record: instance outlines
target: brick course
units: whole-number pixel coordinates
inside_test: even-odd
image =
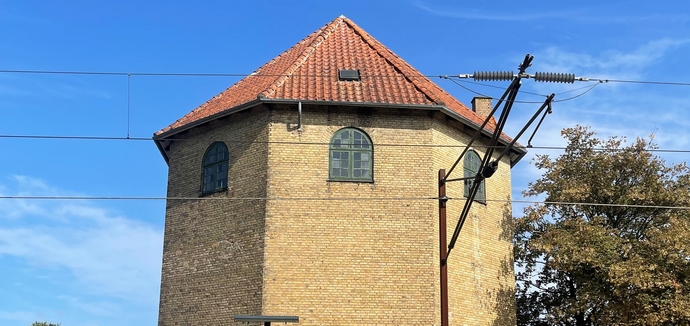
[[[199,197],[201,160],[206,149],[213,141],[225,140],[230,152],[229,189],[207,197],[300,198],[321,198],[325,200],[170,200],[166,208],[166,224],[159,325],[231,325],[234,314],[299,315],[301,325],[438,325],[439,319],[438,200],[429,199],[437,195],[437,170],[451,166],[463,148],[430,145],[460,146],[466,144],[472,131],[438,111],[403,109],[304,105],[302,130],[296,130],[297,105],[276,104],[259,106],[189,130],[175,136],[189,140],[173,142],[167,154],[170,159],[168,197]],[[475,203],[449,261],[450,325],[515,325],[514,315],[510,207],[506,202],[489,202],[485,204]],[[337,182],[328,180],[328,143],[334,133],[344,127],[355,127],[367,133],[373,141],[373,182]],[[510,199],[510,164],[504,159],[495,175],[486,181],[486,199]],[[464,203],[462,181],[448,185],[448,196],[456,198],[448,203],[448,233],[450,238]],[[462,176],[462,163],[453,174]],[[477,145],[476,150],[483,155],[485,149]],[[385,146],[404,143],[410,146]]]

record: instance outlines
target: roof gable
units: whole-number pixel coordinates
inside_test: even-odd
[[[311,101],[364,103],[377,103],[391,105],[417,105],[442,106],[479,126],[485,120],[457,100],[419,72],[347,18],[341,15],[241,80],[167,127],[155,133],[156,136],[173,133],[176,129],[195,124],[222,113],[261,99],[273,99]],[[355,69],[360,71],[361,81],[339,81],[338,76],[339,69]],[[492,120],[487,126],[487,130],[493,130],[496,123]]]

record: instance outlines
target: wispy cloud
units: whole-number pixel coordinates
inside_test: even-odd
[[[33,312],[27,311],[0,311],[0,320],[7,320],[24,323],[31,322],[38,320],[42,320],[43,316],[39,314]]]
[[[0,263],[7,268],[9,260],[23,262],[24,266],[22,276],[39,278],[47,273],[60,276],[60,280],[68,280],[68,287],[75,290],[69,295],[61,295],[56,298],[91,315],[106,315],[120,310],[120,303],[125,302],[139,306],[156,307],[160,278],[163,232],[158,227],[116,214],[107,209],[85,201],[27,201],[11,204],[14,200],[1,200],[0,205],[0,214],[12,213],[16,219],[0,218]],[[45,194],[71,194],[51,186],[40,180],[24,176],[14,176],[12,184],[0,186],[4,194],[40,195]],[[3,312],[0,319],[27,318],[27,313]],[[27,271],[35,275],[25,275]],[[81,294],[89,299],[80,298]]]
[[[659,63],[668,52],[689,43],[690,39],[682,39],[662,38],[642,45],[632,51],[628,52],[617,50],[608,50],[598,54],[581,53],[568,51],[554,46],[536,52],[534,56],[539,58],[539,70],[559,72],[575,72],[579,76],[584,76],[600,78],[619,79],[635,77],[640,77],[646,68]]]
[[[73,76],[35,75],[8,74],[0,74],[0,97],[25,97],[30,96],[55,97],[63,99],[72,99],[85,97],[107,99],[112,99],[114,95],[110,92],[95,88],[93,83],[89,83],[89,80]]]
[[[106,99],[110,99],[113,97],[110,93],[94,89],[84,86],[75,86],[70,84],[62,83],[58,83],[46,84],[40,83],[36,86],[42,91],[57,97],[68,99],[76,98],[81,96],[85,96],[101,98]]]
[[[409,2],[414,6],[423,11],[436,16],[475,20],[518,22],[548,19],[554,19],[603,24],[627,24],[651,22],[685,22],[690,21],[690,15],[684,14],[653,14],[641,16],[625,15],[601,15],[584,9],[555,11],[547,11],[523,13],[513,11],[509,12],[488,11],[470,8],[439,8],[431,5],[424,1],[418,0]],[[531,11],[535,8],[529,7]]]
[[[77,297],[64,295],[62,295],[57,298],[66,302],[71,306],[78,308],[80,310],[93,315],[102,316],[111,316],[116,315],[122,312],[120,307],[110,302],[104,301],[85,301]]]
[[[532,143],[536,146],[546,146],[563,147],[566,143],[559,133],[564,128],[579,125],[591,126],[599,138],[608,138],[614,136],[624,136],[631,140],[638,137],[647,138],[654,133],[654,141],[661,149],[686,149],[690,144],[690,122],[683,118],[687,115],[687,104],[690,99],[690,95],[676,87],[670,86],[652,88],[646,85],[610,83],[599,85],[589,93],[576,99],[554,104],[554,113],[548,116]],[[595,53],[577,52],[569,51],[561,47],[551,46],[534,52],[536,60],[532,71],[546,71],[574,73],[579,76],[598,78],[643,80],[648,78],[650,71],[662,63],[669,54],[690,44],[690,39],[661,38],[640,45],[628,51],[617,49],[610,49]],[[527,163],[537,154],[558,156],[562,151],[531,149],[523,162],[513,170],[514,198],[521,198],[520,191],[527,187],[527,183],[537,179],[542,173],[532,165]],[[574,95],[585,90],[560,95],[558,93],[584,85],[573,85],[526,83],[526,90],[535,90],[539,93],[557,93],[556,101]],[[656,153],[672,164],[688,160],[688,153]],[[531,106],[529,110],[518,110],[514,120],[525,120],[527,111],[533,112]],[[523,124],[518,123],[508,126],[508,132],[514,134]]]
[[[571,17],[577,13],[573,11],[565,12],[547,12],[535,13],[517,14],[513,13],[509,14],[505,14],[492,12],[488,12],[474,9],[466,9],[462,10],[454,9],[442,9],[434,8],[422,1],[412,1],[411,3],[416,7],[424,11],[433,15],[474,20],[512,21],[527,21],[548,18],[564,18]]]

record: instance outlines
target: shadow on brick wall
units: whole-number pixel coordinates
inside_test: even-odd
[[[498,289],[490,290],[488,294],[493,300],[493,310],[496,316],[492,324],[494,326],[516,325],[515,294],[514,282],[513,255],[511,250],[510,253],[506,255],[501,259],[500,268],[497,273],[496,277],[500,280],[504,280]],[[511,243],[514,231],[512,214],[510,201],[504,206],[503,213],[503,217],[501,223],[501,232],[499,236],[499,240]]]

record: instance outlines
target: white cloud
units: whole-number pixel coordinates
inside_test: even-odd
[[[0,212],[11,211],[22,219],[0,219],[0,260],[5,256],[12,256],[20,259],[40,270],[67,270],[71,275],[75,286],[87,293],[139,302],[156,303],[158,298],[163,235],[159,228],[136,220],[116,215],[108,210],[83,201],[27,201],[7,205],[6,202],[15,200],[2,200],[0,204]],[[60,191],[38,180],[26,177],[14,177],[18,184],[16,193],[29,194],[56,194]]]
[[[416,7],[428,13],[439,16],[459,18],[475,20],[511,21],[525,21],[549,18],[566,18],[576,16],[578,12],[571,11],[565,12],[541,12],[521,14],[511,13],[502,14],[500,13],[468,9],[459,10],[455,9],[440,9],[434,8],[422,1],[413,1],[412,4]]]
[[[100,316],[113,316],[118,314],[122,312],[119,306],[109,302],[101,301],[85,301],[77,297],[62,295],[58,297],[58,298],[66,302],[70,305],[90,314]]]
[[[622,79],[641,78],[645,69],[661,61],[666,53],[678,47],[689,43],[690,39],[679,39],[663,38],[658,40],[651,41],[630,52],[626,52],[618,50],[608,50],[596,55],[585,53],[570,52],[554,46],[535,52],[535,58],[539,58],[535,64],[540,71],[576,73],[576,75],[604,79]]]
[[[604,16],[595,12],[590,8],[587,10],[581,9],[573,10],[551,11],[535,11],[530,6],[530,12],[521,12],[512,8],[508,8],[505,13],[495,10],[481,10],[470,8],[444,8],[434,7],[428,4],[427,1],[416,0],[409,2],[414,6],[423,11],[436,16],[458,18],[472,20],[483,20],[496,21],[517,22],[550,19],[566,20],[590,23],[591,24],[637,24],[655,22],[685,22],[690,20],[690,16],[686,14],[650,14],[642,16],[626,15],[615,16],[608,13]]]
[[[651,134],[655,134],[655,141],[661,148],[672,149],[680,149],[688,146],[690,137],[690,122],[680,117],[687,116],[689,96],[677,87],[652,88],[647,85],[609,83],[599,85],[589,93],[572,100],[554,103],[554,113],[548,116],[534,143],[537,146],[561,146],[565,144],[560,135],[560,130],[577,124],[591,126],[601,139],[613,136],[626,136],[629,140],[639,137],[646,138]],[[663,61],[666,55],[689,43],[690,39],[678,39],[662,38],[641,45],[627,52],[615,49],[593,54],[566,51],[558,47],[549,47],[535,53],[535,71],[569,72],[581,76],[617,79],[644,79],[651,69]],[[530,85],[540,93],[555,92],[557,101],[577,94],[582,91],[559,95],[560,92],[583,85],[569,86],[558,84],[533,83]],[[670,157],[672,161],[678,161]]]
[[[38,320],[42,320],[43,316],[39,314],[33,312],[25,311],[0,311],[0,320],[9,320],[13,321],[20,322],[25,325],[28,325],[33,322]]]

